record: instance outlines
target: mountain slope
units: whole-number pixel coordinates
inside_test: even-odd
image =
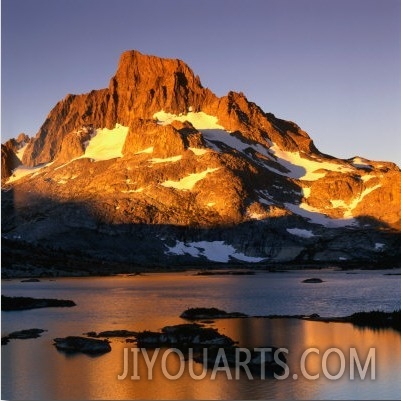
[[[35,137],[27,145],[22,158],[23,165],[3,177],[3,237],[71,252],[79,252],[94,258],[157,265],[238,261],[243,263],[308,262],[332,262],[367,261],[378,263],[399,260],[401,219],[401,172],[394,163],[371,161],[357,157],[347,160],[337,159],[319,152],[308,135],[295,124],[266,113],[240,93],[231,92],[221,98],[214,95],[182,61],[143,55],[134,50],[122,54],[115,76],[107,88],[80,95],[69,95],[55,106]]]

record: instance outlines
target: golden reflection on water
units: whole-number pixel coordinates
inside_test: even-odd
[[[170,380],[164,376],[161,362],[165,349],[160,351],[152,372],[152,380],[147,379],[147,368],[141,353],[138,359],[138,372],[140,380],[131,380],[133,355],[129,351],[129,376],[123,380],[116,378],[123,373],[124,360],[123,355],[125,347],[136,347],[131,343],[126,343],[124,339],[112,339],[112,352],[98,357],[83,355],[69,355],[56,351],[52,345],[48,334],[39,339],[12,342],[3,349],[2,364],[12,371],[15,361],[25,361],[18,364],[20,381],[11,385],[20,399],[136,399],[257,399],[356,398],[372,398],[372,394],[382,394],[384,398],[394,393],[394,388],[387,394],[381,380],[396,385],[400,382],[399,357],[401,353],[401,335],[391,330],[361,330],[349,324],[315,322],[292,319],[261,319],[254,318],[217,320],[211,326],[238,341],[238,345],[252,348],[274,346],[288,349],[287,361],[290,371],[289,377],[282,381],[269,376],[263,380],[255,375],[253,380],[248,380],[243,371],[239,380],[228,380],[225,372],[218,372],[215,380],[211,380],[210,368],[203,380],[193,380],[189,373],[189,361],[182,362],[174,352],[167,357],[167,370],[172,375],[176,374],[184,362],[184,372],[178,380]],[[377,347],[376,360],[377,381],[349,380],[349,350],[355,346],[363,364],[370,347]],[[327,380],[322,373],[322,354],[333,346],[343,351],[347,362],[344,376],[336,381]],[[308,348],[319,348],[320,355],[310,354],[306,360],[305,368],[310,375],[320,374],[320,379],[313,381],[303,379],[300,364],[301,354]],[[335,375],[339,369],[339,358],[335,355],[328,357],[328,371]],[[200,374],[201,364],[195,364],[196,374]],[[297,374],[299,379],[293,380],[293,374]],[[152,352],[148,351],[151,358]]]
[[[239,380],[227,380],[224,372],[218,373],[216,380],[210,380],[210,369],[205,379],[196,381],[189,376],[187,361],[182,377],[175,381],[165,378],[161,369],[161,353],[155,366],[152,380],[148,380],[146,367],[140,359],[139,368],[141,380],[118,380],[117,376],[122,373],[124,347],[133,347],[122,339],[112,339],[112,352],[98,357],[79,355],[69,356],[55,350],[51,339],[71,335],[80,335],[85,332],[122,329],[133,330],[160,330],[163,326],[183,323],[178,314],[192,305],[216,306],[228,310],[242,310],[231,302],[244,302],[237,292],[232,296],[221,290],[223,283],[228,283],[231,292],[233,279],[226,277],[198,277],[171,274],[160,277],[146,276],[124,278],[80,279],[69,279],[38,283],[46,289],[46,297],[74,299],[78,305],[70,310],[42,310],[11,313],[5,319],[7,332],[32,327],[44,328],[48,330],[41,338],[30,340],[14,340],[2,348],[2,398],[9,399],[234,399],[281,399],[394,398],[401,393],[401,334],[390,330],[361,330],[349,324],[315,322],[292,319],[266,319],[260,318],[216,320],[211,326],[249,348],[274,346],[288,348],[287,360],[291,375],[282,382],[269,376],[264,380],[255,376],[253,380],[248,380],[244,372]],[[349,350],[355,346],[363,363],[370,348],[376,346],[376,381],[349,380]],[[325,351],[333,346],[343,350],[347,362],[344,377],[336,381],[326,380],[322,372],[322,357]],[[303,378],[300,363],[302,352],[311,347],[320,349],[320,355],[309,354],[305,367],[309,375],[320,374],[320,379],[313,381]],[[10,294],[37,296],[33,291],[35,284],[27,287],[9,283]],[[334,353],[328,360],[328,370],[334,375],[338,370],[340,362]],[[180,361],[173,353],[168,360],[168,370],[173,373],[179,370]],[[299,379],[292,379],[295,373]]]

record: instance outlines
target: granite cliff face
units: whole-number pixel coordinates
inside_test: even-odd
[[[2,180],[10,177],[13,171],[22,164],[21,159],[23,154],[22,149],[25,149],[27,144],[29,143],[30,139],[26,134],[22,133],[15,139],[11,139],[7,141],[1,145],[1,176]]]
[[[69,95],[55,106],[35,137],[20,150],[22,165],[18,166],[17,150],[2,144],[3,217],[3,239],[81,254],[94,258],[151,265],[200,264],[219,262],[255,263],[300,262],[353,262],[392,263],[401,257],[401,172],[394,163],[370,161],[359,157],[343,160],[319,153],[309,136],[295,124],[266,113],[240,93],[230,92],[220,99],[204,86],[183,61],[143,55],[135,50],[122,55],[115,75],[107,88],[80,95]]]

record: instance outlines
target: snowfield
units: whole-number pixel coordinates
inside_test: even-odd
[[[52,162],[33,167],[20,166],[15,169],[14,169],[13,173],[9,178],[6,183],[11,183],[16,181],[26,176],[31,175],[33,176],[39,174],[40,170],[54,163]]]
[[[162,126],[170,124],[174,121],[189,122],[199,131],[200,131],[208,144],[214,150],[220,152],[222,146],[234,149],[242,153],[246,154],[246,150],[252,149],[267,158],[268,160],[275,161],[288,170],[288,173],[284,173],[265,163],[264,166],[268,169],[280,175],[299,180],[313,181],[322,178],[326,175],[326,170],[347,173],[355,170],[353,167],[342,164],[318,160],[312,160],[302,156],[299,152],[290,152],[282,150],[274,143],[267,142],[267,147],[257,143],[248,143],[233,135],[217,122],[217,117],[209,115],[203,112],[189,112],[186,114],[176,115],[162,111],[153,114],[153,118]]]
[[[177,181],[168,180],[162,183],[163,186],[173,188],[180,190],[192,190],[196,183],[201,180],[205,178],[208,174],[213,172],[219,169],[220,168],[208,168],[208,169],[200,173],[196,173],[190,174],[187,176]]]
[[[96,130],[96,134],[90,140],[85,150],[85,154],[81,158],[90,158],[96,161],[100,161],[123,157],[122,151],[129,128],[116,123],[115,128],[110,130],[106,128]]]
[[[304,229],[294,228],[287,228],[286,231],[293,235],[298,236],[304,238],[311,238],[315,236],[315,235],[312,231]]]
[[[318,209],[312,207],[305,203],[297,205],[289,203],[285,203],[284,205],[286,209],[298,215],[308,219],[312,223],[322,225],[326,227],[340,227],[353,226],[357,225],[357,221],[353,218],[333,219],[328,216],[324,214]]]
[[[351,172],[353,169],[344,165],[316,160],[312,160],[302,157],[299,152],[290,152],[282,150],[275,144],[269,149],[277,158],[279,163],[289,171],[287,175],[291,178],[309,181],[314,181],[324,177],[327,173],[324,171],[317,171],[320,170],[326,170],[340,172]]]
[[[226,263],[230,261],[230,257],[235,259],[247,262],[256,263],[264,260],[264,258],[247,256],[242,253],[238,253],[232,245],[225,244],[224,241],[206,241],[192,242],[186,244],[180,241],[177,241],[175,247],[168,247],[167,254],[183,255],[188,254],[194,257],[199,257],[204,256],[210,261]]]

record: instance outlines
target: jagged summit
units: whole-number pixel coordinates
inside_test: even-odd
[[[139,120],[151,120],[155,114],[161,110],[176,115],[202,111],[217,118],[221,126],[231,132],[237,131],[250,140],[263,143],[274,142],[284,149],[289,150],[317,151],[308,135],[295,124],[275,118],[273,114],[265,114],[257,105],[248,101],[242,93],[229,92],[227,96],[218,99],[209,89],[202,87],[200,80],[183,61],[143,55],[137,51],[129,51],[122,54],[116,74],[111,79],[108,89],[95,90],[82,95],[68,95],[55,106],[35,137],[26,149],[22,161],[24,165],[31,167],[52,161],[56,158],[63,147],[63,140],[72,132],[87,126],[112,129],[117,124],[130,127],[136,125]]]
[[[190,106],[196,111],[200,109],[201,105],[206,101],[214,100],[215,96],[207,89],[202,86],[199,77],[194,75],[193,71],[183,62],[177,59],[166,59],[153,56],[144,55],[137,51],[129,51],[122,53],[115,76],[110,80],[109,89],[110,96],[116,99],[114,112],[116,118],[127,125],[135,118],[152,118],[153,114],[162,109],[168,112],[176,114],[185,113]]]
[[[122,53],[116,72],[107,88],[80,95],[68,95],[55,106],[34,138],[17,151],[9,146],[2,154],[3,174],[3,233],[8,239],[17,238],[29,243],[82,252],[95,257],[146,263],[226,262],[233,260],[246,262],[305,261],[323,261],[379,260],[399,254],[400,236],[392,231],[401,229],[401,172],[394,163],[375,162],[359,157],[343,160],[320,153],[309,136],[293,122],[282,120],[264,111],[241,93],[231,92],[220,98],[202,86],[200,80],[183,61],[144,55],[136,51]]]
[[[164,59],[158,57],[144,55],[137,51],[129,51],[122,53],[115,76],[111,78],[108,88],[94,91],[80,95],[68,95],[53,108],[35,138],[25,152],[23,163],[28,166],[33,166],[52,161],[61,149],[63,140],[71,131],[78,130],[83,126],[92,126],[112,129],[117,123],[125,126],[129,126],[139,119],[151,119],[154,113],[162,109],[177,114],[184,112],[190,107],[196,110],[208,99],[215,99],[214,95],[207,89],[203,88],[198,77],[196,77],[188,66],[180,60]]]

